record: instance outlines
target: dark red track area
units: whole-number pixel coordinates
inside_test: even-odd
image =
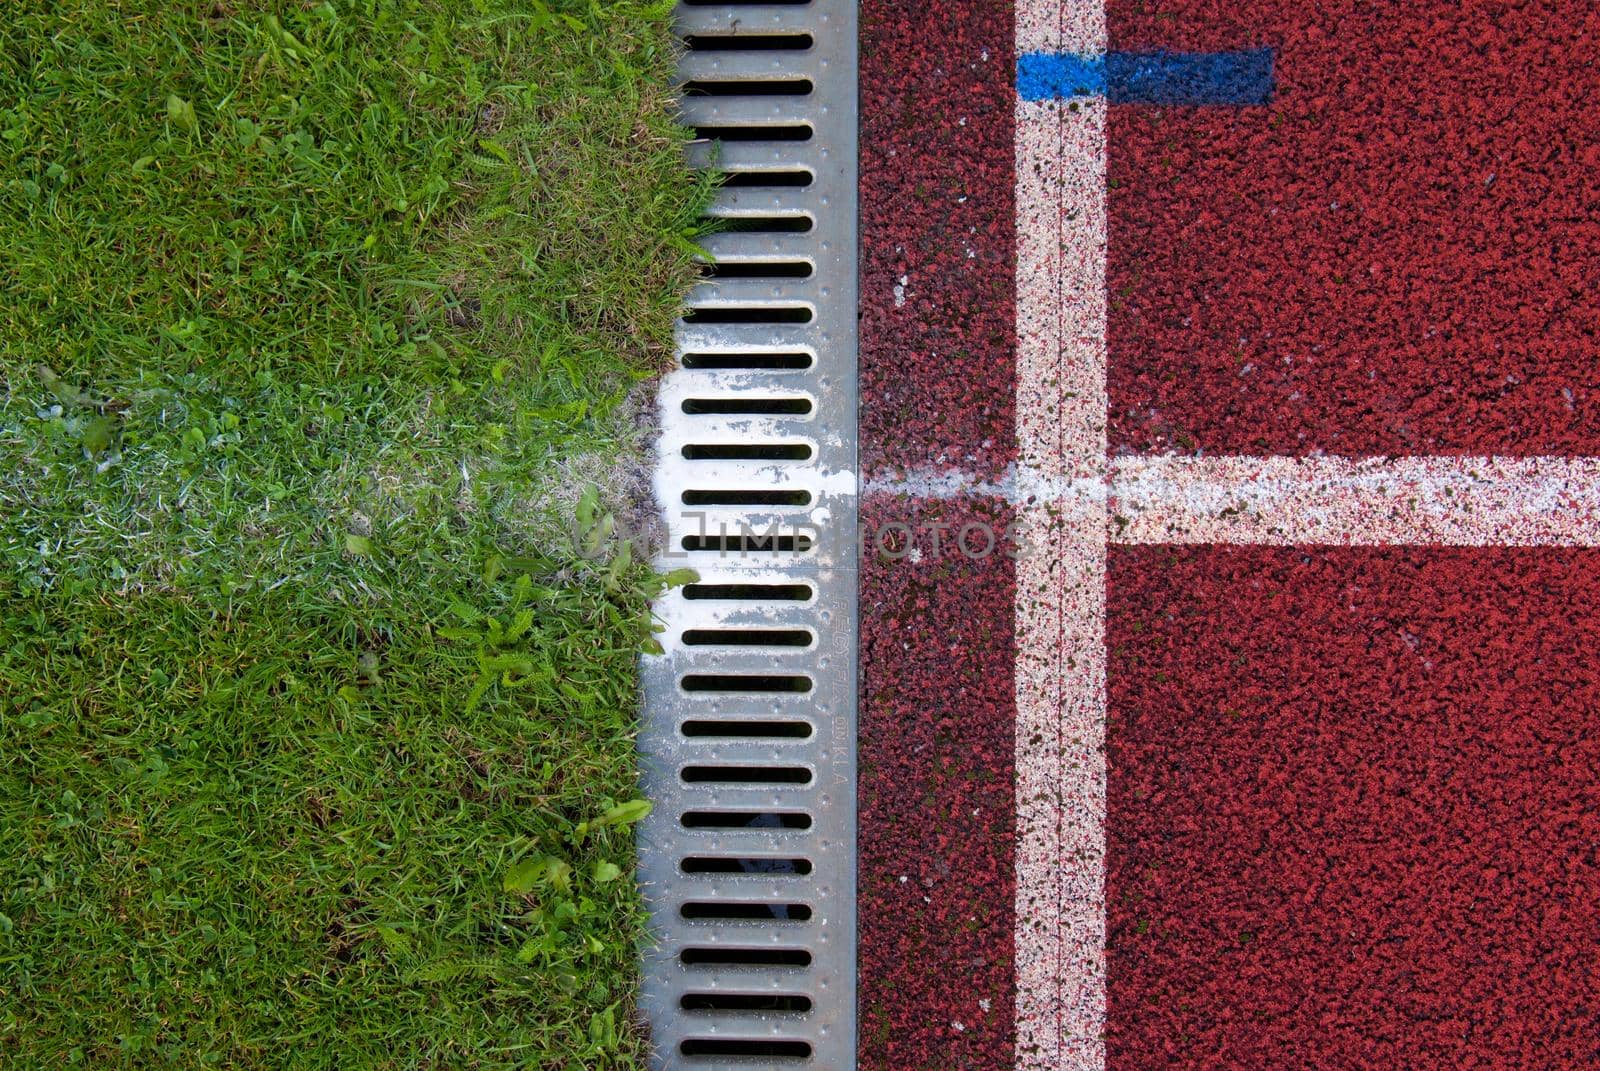
[[[1011,518],[1005,508],[975,503],[915,503],[879,495],[867,499],[863,522],[868,533],[902,522],[925,532],[934,521],[951,525],[936,558],[925,535],[923,561],[871,559],[863,563],[862,598],[871,600],[861,642],[863,728],[860,739],[860,1067],[885,1071],[944,1067],[1009,1069],[1014,1012],[1013,983],[1014,699],[1012,625],[1014,575],[1004,556],[973,561],[954,550],[955,535],[964,523],[981,522],[1002,531]]]
[[[1178,0],[1159,4],[1112,0],[1107,9],[1113,49],[1276,49],[1277,97],[1269,107],[1192,109],[1117,106],[1110,122],[1109,355],[1113,445],[1124,450],[1263,454],[1600,453],[1600,305],[1592,299],[1600,255],[1600,8],[1584,0],[1442,3],[1358,0]]]
[[[926,1068],[1010,1069],[1013,1030],[1013,573],[1005,556],[971,560],[952,550],[955,528],[944,534],[942,554],[933,555],[931,523],[988,517],[1002,530],[1010,517],[987,503],[918,503],[893,495],[868,493],[863,500],[860,749],[860,1067],[874,1071],[919,1071]],[[994,475],[1014,460],[1014,238],[1012,9],[1008,2],[949,0],[913,5],[869,0],[862,5],[861,136],[861,465],[869,480],[907,470],[952,467]],[[873,555],[876,536],[890,523],[911,524],[925,556],[920,562]]]
[[[944,0],[913,4],[868,0],[861,7],[861,384],[860,431],[863,469],[870,475],[892,466],[952,465],[989,476],[1014,461],[1014,58],[1011,4],[1005,0]]]
[[[1109,1066],[1113,1068],[1592,1068],[1600,1065],[1600,856],[1599,646],[1600,550],[1141,547],[1114,551],[1109,580]]]

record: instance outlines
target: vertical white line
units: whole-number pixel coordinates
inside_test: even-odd
[[[1016,1039],[1018,1068],[1055,1068],[1060,1045],[1058,1013],[1060,999],[1061,806],[1058,763],[1061,725],[1060,637],[1064,626],[1064,540],[1051,499],[1017,504],[1021,552],[1016,564],[1015,779],[1017,823],[1015,869]],[[1016,303],[1017,368],[1016,429],[1023,464],[1059,479],[1065,466],[1060,449],[1059,370],[1063,352],[1060,343],[1057,302],[1061,252],[1055,199],[1060,179],[1060,146],[1054,104],[1019,101],[1017,108]]]
[[[1020,507],[1024,553],[1017,565],[1016,774],[1018,826],[1016,910],[1018,1068],[1099,1071],[1104,1067],[1105,977],[1105,633],[1106,511],[1102,494],[1044,500]],[[1106,101],[1100,97],[1071,101],[1018,101],[1016,114],[1017,232],[1017,431],[1021,464],[1041,474],[1043,486],[1064,488],[1105,479],[1106,466]],[[1104,55],[1107,34],[1103,0],[1018,0],[1017,51]]]

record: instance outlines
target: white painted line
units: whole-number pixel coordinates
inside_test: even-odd
[[[1056,497],[1061,481],[1049,481],[1033,469],[1010,464],[998,478],[982,478],[955,467],[920,467],[912,470],[886,471],[867,478],[861,486],[861,494],[901,495],[920,500],[947,500],[970,497],[997,499],[1020,506],[1036,499]]]
[[[1447,457],[1394,458],[1326,458],[1250,457],[1121,459],[1114,466],[1111,479],[1112,540],[1118,543],[1327,545],[1600,546],[1600,457]]]
[[[882,475],[868,480],[863,493],[946,499],[972,496],[1001,499],[1024,511],[1046,507],[1068,521],[1103,518],[1109,544],[1414,545],[1463,546],[1600,546],[1600,457],[1431,456],[1387,458],[1213,456],[1209,457],[1125,457],[1105,463],[1103,475],[1055,479],[1015,465],[997,479],[979,479],[954,468]]]
[[[1105,969],[1104,931],[1105,771],[1104,765],[1106,512],[1104,496],[1047,496],[1030,499],[1019,512],[1022,554],[1017,563],[1015,725],[1017,828],[1015,912],[1017,1067],[1096,1071],[1104,1067]],[[1016,430],[1022,472],[1037,490],[1103,479],[1106,451],[1106,101],[1018,101],[1015,112],[1017,385]],[[1016,52],[1104,53],[1107,39],[1103,0],[1019,0],[1016,6]]]

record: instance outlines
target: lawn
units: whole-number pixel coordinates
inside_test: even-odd
[[[325,2],[22,0],[0,23],[0,775],[0,1063],[7,1067],[454,1068],[632,1066],[644,1045],[632,1012],[640,915],[630,869],[636,657],[649,638],[645,600],[659,584],[620,538],[643,514],[649,375],[664,361],[704,193],[683,170],[671,95],[667,4],[524,0],[329,0]]]

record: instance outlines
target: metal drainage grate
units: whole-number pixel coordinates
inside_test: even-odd
[[[656,494],[669,532],[662,567],[696,569],[700,580],[659,600],[665,655],[644,659],[645,711],[639,746],[645,792],[657,805],[640,830],[641,872],[652,917],[654,945],[646,954],[642,1007],[652,1029],[658,1068],[772,1067],[853,1068],[855,1051],[856,355],[856,16],[854,0],[767,2],[688,0],[678,8],[684,119],[701,137],[690,148],[691,164],[727,173],[710,212],[723,226],[703,243],[714,258],[677,329],[678,369],[663,380]]]

